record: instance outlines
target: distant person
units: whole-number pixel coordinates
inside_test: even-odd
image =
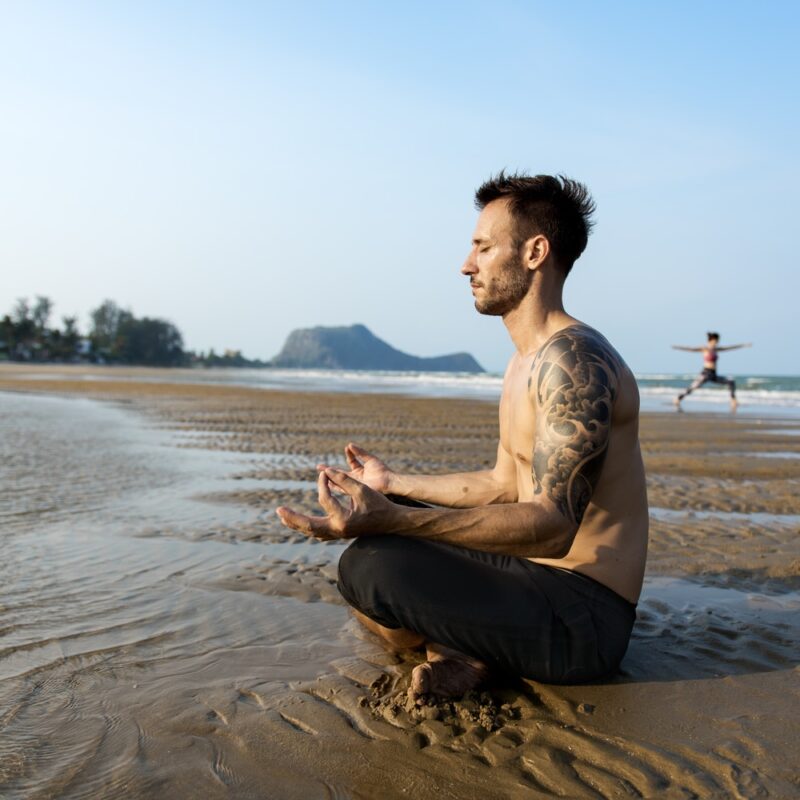
[[[283,506],[276,511],[285,525],[322,540],[355,538],[339,562],[339,589],[359,620],[394,648],[427,646],[427,661],[412,670],[409,698],[462,695],[495,671],[553,683],[587,682],[615,671],[627,648],[642,584],[648,540],[648,512],[644,471],[638,436],[639,398],[636,380],[618,353],[600,333],[566,313],[561,300],[565,279],[586,245],[594,206],[585,185],[563,177],[500,174],[477,189],[476,204],[481,211],[462,273],[469,278],[477,312],[502,317],[516,350],[506,370],[500,403],[497,459],[494,468],[449,475],[400,474],[353,443],[345,447],[349,473],[321,464],[317,490],[325,516],[306,516]],[[345,494],[342,503],[331,490]]]
[[[680,403],[687,395],[709,382],[727,385],[730,391],[731,410],[735,411],[738,405],[735,393],[736,388],[734,379],[730,377],[722,377],[717,374],[718,353],[722,352],[751,347],[751,343],[733,345],[722,347],[718,345],[720,337],[718,332],[707,332],[707,345],[701,347],[671,346],[675,349],[690,352],[703,352],[703,370],[689,387],[676,398],[675,405],[680,410]]]

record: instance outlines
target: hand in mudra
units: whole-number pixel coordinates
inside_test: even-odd
[[[381,493],[385,494],[390,492],[394,474],[383,461],[353,443],[349,443],[345,448],[345,455],[349,468],[347,475],[374,490]],[[316,469],[323,471],[329,468],[326,464],[319,464]]]
[[[329,468],[320,470],[318,481],[318,500],[325,514],[321,515],[309,515],[300,513],[286,506],[277,507],[276,512],[283,525],[323,541],[352,538],[363,535],[390,532],[396,528],[395,524],[401,509],[382,494],[357,481],[342,471]],[[332,489],[337,489],[346,499],[345,504],[333,497]]]

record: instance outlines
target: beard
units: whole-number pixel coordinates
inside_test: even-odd
[[[532,271],[523,268],[520,259],[516,258],[508,261],[502,268],[498,276],[483,284],[484,294],[482,298],[475,298],[475,308],[481,315],[504,316],[516,308],[528,292],[534,275]]]

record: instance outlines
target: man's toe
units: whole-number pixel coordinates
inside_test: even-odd
[[[423,663],[413,669],[411,677],[411,683],[408,692],[409,696],[416,701],[431,693],[431,685],[432,669],[429,663]]]

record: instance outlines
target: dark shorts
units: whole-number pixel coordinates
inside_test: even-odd
[[[540,565],[522,558],[488,553],[436,542],[392,535],[357,538],[343,553],[339,565],[339,590],[350,605],[386,628],[404,628],[479,659],[496,671],[549,683],[568,683],[594,680],[615,671],[624,656],[635,619],[635,606],[595,580],[571,571]]]

